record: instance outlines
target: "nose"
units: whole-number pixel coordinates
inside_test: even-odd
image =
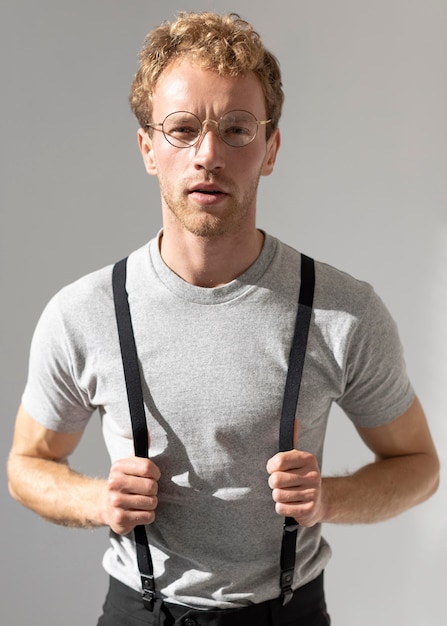
[[[211,171],[218,169],[222,169],[225,165],[224,157],[225,147],[224,142],[220,139],[218,131],[218,123],[214,120],[205,120],[202,124],[202,132],[196,145],[194,146],[195,150],[195,161],[196,167],[205,169]]]

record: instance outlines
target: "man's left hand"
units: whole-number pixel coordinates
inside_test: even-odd
[[[281,516],[294,518],[299,524],[305,527],[311,527],[322,520],[322,480],[317,460],[312,454],[294,449],[290,451],[278,453],[267,462],[267,471],[270,475],[268,483],[272,491],[272,497],[275,503],[275,510]]]

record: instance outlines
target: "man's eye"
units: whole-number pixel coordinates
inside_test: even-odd
[[[250,135],[251,133],[250,129],[246,127],[242,126],[233,125],[233,126],[226,128],[224,132],[225,132],[226,135]]]
[[[177,126],[179,127],[174,127],[168,130],[168,133],[172,135],[183,136],[196,136],[198,132],[198,129],[193,127],[187,126]]]

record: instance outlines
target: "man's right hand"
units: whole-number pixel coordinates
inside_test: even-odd
[[[131,457],[114,462],[111,468],[107,483],[107,497],[105,517],[106,524],[116,533],[122,535],[129,533],[138,525],[151,524],[155,518],[155,512],[158,502],[158,481],[160,477],[160,470],[154,462],[147,458]]]
[[[8,461],[8,473],[10,494],[18,501],[49,521],[71,527],[85,527],[110,526],[117,534],[126,534],[139,524],[149,524],[154,521],[160,472],[155,463],[147,458],[132,457],[116,461],[112,466],[108,480],[94,478],[80,474],[69,467],[68,458],[76,448],[82,436],[82,432],[67,433],[50,430],[40,424],[21,406],[18,411],[13,443]]]

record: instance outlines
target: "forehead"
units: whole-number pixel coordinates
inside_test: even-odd
[[[260,82],[254,73],[250,72],[238,77],[223,76],[212,70],[205,69],[196,63],[185,59],[176,61],[166,68],[157,81],[153,94],[152,101],[154,116],[167,114],[174,111],[187,110],[200,115],[221,115],[229,110],[240,109],[247,110],[253,113],[260,119],[265,115],[265,100]]]

